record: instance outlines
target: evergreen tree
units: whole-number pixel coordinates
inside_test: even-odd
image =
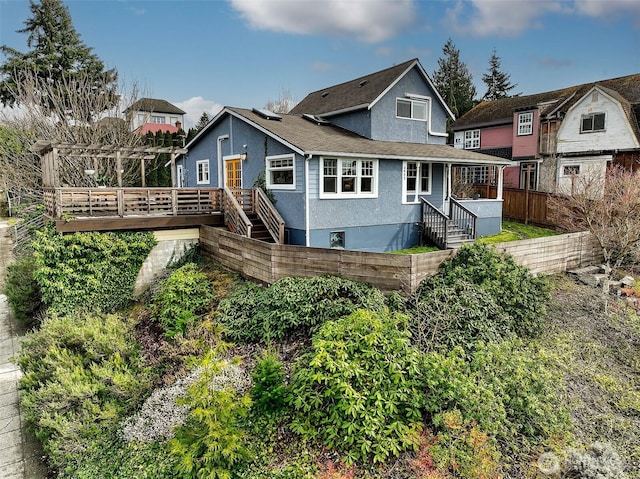
[[[509,92],[514,89],[517,85],[510,82],[510,75],[500,70],[500,57],[497,56],[495,48],[494,47],[489,63],[488,73],[482,75],[482,79],[488,88],[482,99],[486,101],[492,101],[497,99],[509,97]]]
[[[440,94],[456,118],[460,117],[474,106],[475,102],[474,98],[476,94],[476,90],[473,84],[472,77],[465,63],[460,61],[460,53],[450,37],[443,48],[444,57],[438,59],[438,69],[433,72],[433,81]]]
[[[205,112],[203,112],[198,122],[194,127],[197,132],[201,131],[202,129],[206,127],[210,120],[209,115]]]
[[[23,53],[4,45],[0,48],[7,61],[0,66],[0,101],[6,106],[13,106],[16,102],[17,85],[29,80],[46,83],[56,88],[54,95],[45,95],[37,100],[46,113],[51,110],[56,102],[62,103],[63,111],[71,110],[74,92],[68,90],[87,89],[97,96],[104,95],[111,105],[116,104],[117,74],[116,69],[105,70],[103,62],[81,40],[73,25],[68,9],[61,0],[40,0],[39,4],[29,0],[32,17],[25,21],[25,27],[17,32],[28,34],[27,46],[32,50]],[[86,118],[75,118],[85,120],[101,112],[87,111],[81,114]],[[59,103],[56,108],[60,110]]]

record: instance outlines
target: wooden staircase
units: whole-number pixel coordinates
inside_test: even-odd
[[[422,240],[430,242],[442,249],[455,249],[460,247],[464,244],[474,242],[476,238],[476,218],[478,217],[452,198],[450,202],[449,216],[443,213],[427,201],[422,198],[422,215],[421,230]]]
[[[274,239],[264,223],[260,218],[258,214],[253,212],[245,212],[247,217],[252,224],[250,236],[251,238],[270,243],[275,243]]]

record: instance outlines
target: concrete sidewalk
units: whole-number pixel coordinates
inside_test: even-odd
[[[35,437],[26,429],[20,413],[18,382],[21,376],[21,371],[9,359],[17,353],[20,347],[20,341],[24,333],[10,313],[10,309],[5,295],[0,294],[0,479],[41,479],[46,478],[46,469],[41,461],[41,450]],[[10,231],[6,221],[0,220],[0,291],[2,291],[7,264],[11,261],[11,240]]]

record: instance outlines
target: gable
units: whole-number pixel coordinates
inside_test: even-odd
[[[640,148],[640,144],[637,134],[637,128],[630,122],[629,113],[632,109],[628,102],[618,93],[599,86],[595,86],[573,104],[568,110],[558,131],[557,152],[562,153]]]

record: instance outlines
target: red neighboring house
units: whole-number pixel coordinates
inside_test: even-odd
[[[181,129],[184,122],[184,116],[186,112],[165,100],[149,98],[142,98],[136,102],[124,111],[131,130],[142,134],[162,132],[176,133]]]
[[[532,95],[519,96],[481,103],[461,117],[453,125],[455,148],[467,149],[512,160],[512,165],[505,168],[504,187],[526,188],[527,178],[531,189],[557,193],[569,193],[574,190],[576,178],[602,175],[609,164],[619,164],[630,169],[640,168],[640,73],[628,76],[600,81]],[[482,173],[473,175],[475,179],[483,177]]]

